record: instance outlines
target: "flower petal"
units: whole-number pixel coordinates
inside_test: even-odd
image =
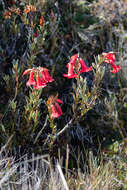
[[[44,80],[46,80],[46,82],[53,82],[54,80],[50,75],[48,71],[48,69],[44,68],[43,73],[44,71]]]
[[[84,61],[82,61],[84,60],[80,58],[79,61],[81,65],[81,70],[78,72],[80,73],[92,71],[92,65],[91,67],[87,67]]]
[[[51,114],[51,118],[57,118],[61,116],[62,115],[62,111],[60,110],[61,108],[59,110],[58,106],[56,107],[53,103],[51,106],[52,113]]]
[[[73,78],[77,78],[79,76],[76,74],[71,75],[65,74],[62,76],[69,78],[67,79]]]
[[[121,68],[120,66],[117,66],[113,68],[114,69],[109,71],[113,73],[114,73],[114,74],[118,72]]]
[[[36,84],[35,80],[33,78],[33,71],[31,71],[30,74],[29,79],[26,84],[27,86],[34,85]]]
[[[32,69],[28,69],[24,71],[23,76],[27,74],[31,71],[32,71]]]
[[[63,104],[63,101],[59,100],[61,99],[56,99],[56,102]]]
[[[61,108],[57,102],[56,105],[57,111],[61,117],[62,114],[64,113],[62,111]]]
[[[36,75],[36,80],[37,82],[35,86],[33,87],[36,89],[44,88],[46,85],[46,83],[41,81],[40,75],[38,71]]]
[[[72,62],[73,60],[74,64],[77,58],[78,58],[78,54],[73,55],[70,59],[71,59]]]

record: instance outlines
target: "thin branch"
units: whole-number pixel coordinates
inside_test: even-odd
[[[61,134],[65,132],[65,130],[67,130],[72,124],[75,118],[74,116],[69,122],[69,123],[66,124],[64,128],[55,135],[56,138],[61,135]]]
[[[45,122],[42,128],[36,137],[34,141],[34,145],[36,143],[39,137],[46,126],[47,124],[48,116],[47,114],[45,121]]]
[[[9,138],[6,144],[2,147],[0,151],[0,156],[1,154],[6,148],[12,139],[14,135],[13,133]]]
[[[71,127],[72,124],[75,118],[74,116],[69,122],[70,123],[67,123],[63,129],[56,134],[52,136],[51,134],[48,135],[46,140],[45,141],[44,145],[45,145],[50,142],[51,135],[54,139],[54,140],[63,133],[66,131],[64,130],[66,130],[70,127]]]

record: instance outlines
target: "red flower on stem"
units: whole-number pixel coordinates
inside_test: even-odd
[[[76,54],[72,56],[69,63],[68,63],[66,67],[68,68],[68,73],[63,75],[65,76],[63,77],[71,78],[75,78],[79,76],[77,75],[84,72],[88,72],[92,70],[92,67],[87,67],[84,61],[80,58],[78,58],[78,54]],[[76,70],[76,74],[75,72],[74,70]]]
[[[114,73],[114,74],[118,72],[121,68],[120,66],[116,66],[115,64],[113,65],[112,63],[112,68],[114,69],[109,71],[113,73]]]
[[[68,70],[68,74],[64,74],[64,77],[71,78],[75,78],[79,75],[75,74],[74,73],[74,64],[73,66],[72,62],[71,62],[67,64]]]
[[[30,71],[30,74],[29,79],[26,84],[28,86],[33,85],[37,84],[36,83],[33,77],[33,71]]]
[[[106,52],[102,53],[102,55],[105,59],[105,62],[108,63],[112,63],[113,62],[114,64],[115,60],[115,54],[113,52],[105,53]]]
[[[52,114],[51,112],[51,118],[57,118],[61,116],[63,114],[61,108],[57,102],[54,106],[54,104],[51,105],[51,110]]]
[[[92,65],[91,67],[87,67],[84,61],[82,60],[84,59],[79,58],[79,61],[81,65],[81,70],[78,72],[80,73],[92,71]]]
[[[44,68],[45,69],[41,72],[42,74],[42,76],[44,76],[44,80],[46,80],[48,82],[53,82],[54,80],[50,75],[48,71],[48,69]],[[44,72],[44,75],[43,74]]]
[[[76,54],[74,55],[70,58],[73,63],[75,64],[76,59],[77,61],[78,55],[79,54]]]
[[[27,75],[31,70],[32,72],[32,69],[28,69],[24,71],[23,75]]]
[[[47,84],[49,82],[55,81],[54,80],[50,75],[48,71],[48,69],[42,67],[38,67],[36,68],[28,69],[24,71],[23,75],[28,75],[26,74],[30,73],[29,79],[26,84],[28,86],[34,85],[33,86],[33,88],[36,89],[44,88]],[[34,76],[35,74],[36,81],[34,80]]]
[[[57,98],[58,96],[57,94],[55,97],[51,95],[48,99],[47,103],[49,110],[49,111],[51,114],[51,118],[54,118],[52,119],[60,117],[63,113],[59,104],[57,103],[63,104],[63,100],[62,102],[61,100]]]
[[[121,68],[120,66],[115,65],[115,54],[112,52],[108,52],[110,53],[102,53],[102,55],[105,59],[104,62],[107,63],[109,63],[112,67],[114,69],[109,71],[113,73],[114,73],[114,74],[118,72]]]
[[[44,82],[41,80],[39,72],[37,72],[36,77],[36,83],[34,87],[34,89],[38,89],[43,88],[46,86],[46,82]]]

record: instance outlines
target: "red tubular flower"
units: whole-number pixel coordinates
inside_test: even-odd
[[[54,96],[52,95],[48,98],[47,103],[49,111],[51,114],[51,118],[56,118],[60,117],[63,113],[61,109],[61,108],[58,103],[63,104],[63,103],[64,102],[57,98],[58,96],[59,95]]]
[[[41,71],[42,77],[46,82],[53,82],[54,80],[50,75],[48,71],[48,69],[44,68],[42,72]]]
[[[55,100],[58,101],[54,103],[56,104],[52,104],[51,107],[51,118],[56,118],[60,117],[63,113],[61,109],[61,108],[57,102],[62,103],[64,103],[59,99]]]
[[[28,82],[25,84],[28,86],[33,85],[33,88],[36,89],[44,88],[47,84],[49,82],[55,81],[54,80],[50,75],[48,71],[48,69],[41,67],[33,67],[35,68],[25,70],[23,74],[24,75],[28,75],[26,74],[30,73],[30,76]],[[36,78],[36,82],[34,79],[33,74],[35,74]]]
[[[108,52],[110,53],[102,53],[102,56],[106,57],[105,58],[105,62],[108,63],[114,63],[115,61],[115,54],[112,52]]]
[[[41,80],[39,72],[37,72],[36,77],[36,85],[35,83],[34,89],[38,89],[43,88],[47,85],[46,84],[45,82],[41,82],[43,81]]]
[[[56,105],[51,105],[52,115],[51,113],[51,118],[57,118],[61,116],[61,113],[59,113],[56,107],[54,106]]]
[[[70,58],[73,63],[75,63],[78,57],[78,54],[73,55],[71,58]]]
[[[61,108],[57,102],[56,104],[55,104],[58,112],[60,116],[64,113],[62,111]]]
[[[32,69],[28,69],[24,71],[23,75],[25,75],[32,71]]]
[[[29,79],[26,84],[28,86],[32,85],[36,85],[36,83],[34,79],[33,78],[33,70],[32,72],[31,70]]]
[[[63,104],[63,101],[59,100],[61,99],[56,99],[56,102]]]
[[[121,68],[120,66],[116,66],[115,64],[113,65],[112,66],[113,70],[110,70],[110,72],[114,73],[114,74],[118,72]]]
[[[102,55],[105,59],[104,62],[109,63],[112,67],[114,69],[109,71],[113,73],[114,73],[114,74],[118,72],[121,68],[120,66],[115,65],[114,61],[115,63],[115,54],[112,52],[108,52],[110,53],[102,53]]]
[[[88,72],[92,70],[92,67],[87,67],[84,61],[82,60],[84,59],[78,58],[78,54],[75,54],[75,55],[71,57],[71,61],[67,64],[68,72],[68,74],[64,74],[64,77],[71,78],[75,78],[79,76],[77,75],[84,72]],[[75,68],[76,73],[75,75],[74,70]],[[80,68],[81,65],[81,70]]]
[[[52,114],[51,112],[51,118],[57,118],[61,116],[63,114],[61,109],[58,103],[54,104],[56,105],[52,104],[51,106],[51,110]]]
[[[70,63],[73,67],[74,66],[78,57],[78,54],[76,54],[74,55],[70,58],[71,60],[67,65],[66,67],[69,68]]]
[[[44,71],[42,69],[41,74],[41,80],[45,82],[46,84],[47,82],[46,77]]]
[[[76,74],[74,74],[74,66],[78,57],[78,54],[76,54],[74,55],[70,58],[71,60],[67,65],[66,67],[68,68],[68,74],[64,74],[64,77],[66,77],[70,79],[71,78],[75,78],[79,76]]]
[[[64,77],[71,78],[75,78],[79,75],[75,74],[74,73],[74,64],[71,62],[67,64],[68,70],[68,74],[64,74]]]
[[[92,71],[92,65],[91,67],[87,67],[84,61],[82,60],[84,59],[79,58],[79,61],[81,65],[81,70],[78,72],[80,73]]]

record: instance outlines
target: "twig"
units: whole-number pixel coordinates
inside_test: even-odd
[[[34,141],[34,145],[36,143],[39,137],[46,126],[47,124],[48,116],[47,114],[45,121],[45,122],[42,128],[36,137]]]
[[[52,137],[54,138],[54,140],[64,132],[66,131],[64,130],[67,130],[72,124],[75,118],[74,116],[69,122],[70,123],[67,123],[63,129],[56,134],[55,133]],[[45,145],[50,142],[51,135],[50,133],[47,137],[47,139],[45,141],[44,145]]]
[[[71,126],[75,118],[74,116],[69,122],[69,123],[66,124],[64,128],[55,135],[56,138],[59,136],[66,130]]]
[[[14,135],[13,133],[9,138],[7,142],[1,149],[0,154],[4,151],[12,139]]]

